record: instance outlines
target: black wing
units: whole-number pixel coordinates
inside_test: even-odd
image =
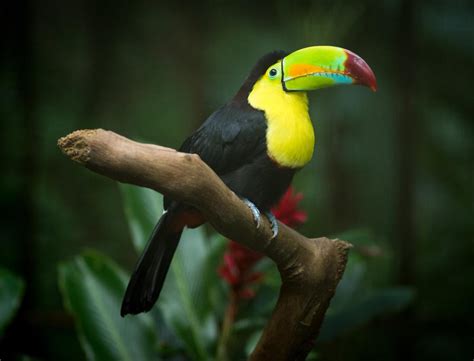
[[[254,109],[249,106],[242,106],[238,104],[229,103],[215,111],[203,124],[198,130],[185,140],[179,150],[183,152],[198,154],[205,163],[206,163],[221,177],[251,162],[260,155],[266,152],[266,132],[267,126],[264,113]],[[171,199],[164,197],[164,208],[167,210],[171,203]]]
[[[198,130],[188,138],[184,142],[179,151],[198,154],[217,174],[221,176],[233,171],[251,162],[259,155],[266,151],[266,121],[263,112],[254,109],[250,107],[243,107],[231,104],[222,107],[212,114]]]

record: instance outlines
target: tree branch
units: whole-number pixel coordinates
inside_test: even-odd
[[[76,131],[58,140],[58,145],[68,157],[95,172],[121,182],[129,183],[153,189],[174,199],[190,204],[202,212],[215,229],[226,237],[234,240],[269,257],[277,264],[282,280],[278,302],[250,359],[255,360],[304,360],[311,348],[318,333],[327,308],[345,268],[348,251],[351,245],[343,241],[324,238],[309,239],[281,223],[279,235],[271,241],[272,232],[269,223],[265,220],[260,228],[256,229],[251,211],[197,155],[181,153],[169,148],[135,142],[110,131],[99,129]]]

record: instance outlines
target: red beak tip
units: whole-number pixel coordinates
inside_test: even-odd
[[[344,65],[345,65],[348,71],[355,80],[356,78],[356,83],[367,86],[373,91],[376,92],[377,88],[376,78],[374,73],[370,67],[361,57],[350,51],[346,50],[347,58]]]

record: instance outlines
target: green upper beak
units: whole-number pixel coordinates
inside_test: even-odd
[[[294,52],[285,57],[282,61],[282,80],[283,86],[286,91],[308,91],[339,84],[358,84],[366,86],[375,91],[377,87],[375,75],[371,69],[362,58],[350,51],[342,48],[327,46],[314,46],[301,49]]]

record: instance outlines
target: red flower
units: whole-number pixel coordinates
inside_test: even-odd
[[[231,287],[233,294],[238,299],[246,299],[254,297],[255,291],[249,286],[261,280],[263,274],[253,271],[253,266],[262,259],[263,255],[247,248],[234,241],[230,240],[223,258],[223,263],[219,268],[218,273]],[[303,198],[302,193],[294,193],[290,186],[276,207],[271,209],[276,218],[288,226],[293,227],[303,224],[307,218],[307,213],[297,208],[298,204]]]
[[[279,202],[277,206],[272,208],[272,212],[278,220],[290,227],[294,227],[298,226],[302,224],[307,220],[307,216],[306,212],[301,210],[297,209],[299,203],[303,198],[303,193],[294,193],[292,187],[289,187]]]
[[[249,249],[234,241],[230,240],[228,244],[227,249],[223,257],[223,262],[218,271],[219,275],[231,286],[232,290],[238,298],[248,299],[254,297],[254,291],[250,288],[248,286],[260,280],[262,276],[262,273],[252,271],[254,265],[264,256],[259,253]]]

